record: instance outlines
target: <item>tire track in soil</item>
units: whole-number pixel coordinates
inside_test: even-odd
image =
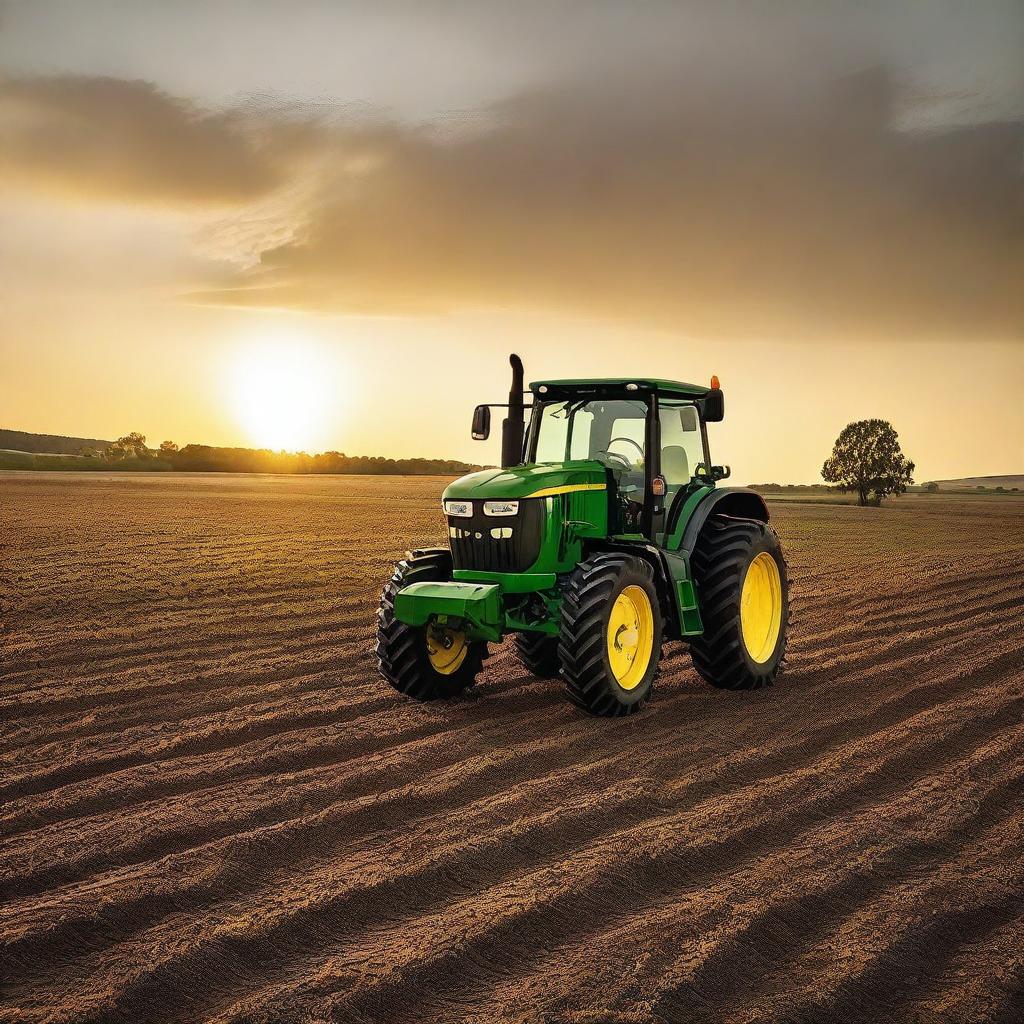
[[[926,706],[922,694],[916,694],[914,702],[887,700],[885,706],[874,709],[871,713],[874,717],[872,728],[885,724],[890,724],[896,721],[895,712],[911,712]],[[838,727],[841,723],[837,721],[820,730],[802,738],[800,742],[804,745],[818,743],[818,735],[826,742],[831,734],[838,733]],[[60,856],[58,841],[59,836],[50,830],[39,838],[47,848],[58,847],[57,859],[63,863],[67,863],[66,858]],[[74,819],[75,830],[73,841],[77,845],[81,845],[85,838],[82,833],[83,822],[79,819]],[[765,746],[759,742],[757,757],[761,756]],[[546,735],[545,729],[535,731],[537,736],[542,736]],[[280,778],[278,772],[267,778]],[[201,795],[209,790],[198,790]],[[652,742],[654,738],[652,734],[649,738]],[[848,728],[851,720],[846,722]],[[129,831],[136,832],[135,827]],[[122,808],[122,819],[123,813],[126,808]],[[0,844],[0,851],[4,846]],[[846,738],[850,738],[847,732]],[[435,771],[437,766],[435,762]]]
[[[595,879],[596,891],[584,891],[580,898],[583,906],[574,910],[569,906],[552,925],[551,907],[541,907],[536,915],[540,921],[533,930],[527,925],[514,928],[515,936],[501,935],[498,939],[485,934],[486,950],[473,949],[473,963],[529,963],[541,953],[552,949],[552,941],[562,940],[568,948],[588,947],[597,933],[607,927],[609,919],[621,922],[635,913],[638,893],[630,901],[615,872],[606,870]],[[352,1002],[345,1001],[345,1016],[378,1020],[401,1018],[401,1006],[416,1006],[440,988],[442,975],[460,977],[462,973],[446,960],[431,963],[428,957],[428,965],[416,964],[397,979],[385,979],[381,986],[384,994],[372,985],[370,994],[357,994]],[[656,852],[657,861],[654,868],[647,864],[641,866],[643,885],[638,887],[640,906],[646,906],[652,888],[663,900],[677,897],[679,889],[657,890],[666,877],[671,880],[678,863],[678,852],[670,841],[665,850]],[[727,852],[723,857],[706,857],[701,863],[711,877],[717,869],[732,878],[736,878],[751,859],[756,859],[760,849],[747,846],[732,851],[725,839],[716,839],[712,846],[722,843]],[[681,871],[684,889],[695,887],[704,876]],[[471,954],[457,947],[450,954],[460,960]],[[797,816],[801,823],[814,820],[805,816]],[[636,856],[627,849],[626,856]]]
[[[157,740],[158,747],[150,759],[139,755],[126,759],[130,765],[147,765],[151,762],[168,762],[177,760],[179,756],[183,758],[197,757],[202,753],[204,742],[197,739],[198,754],[190,748],[178,756],[174,749],[167,750],[168,744],[166,740]],[[915,657],[928,660],[935,655],[928,647],[926,639],[905,645],[905,660]],[[210,751],[233,750],[233,743],[220,735],[205,743]],[[961,648],[968,648],[977,641],[977,636],[959,639],[948,645],[944,653],[951,653]],[[102,778],[111,773],[102,771],[95,774],[85,768],[73,765],[68,769],[71,774],[81,772],[89,780]],[[862,666],[861,662],[854,661],[846,666],[848,676],[856,676]],[[1011,613],[1003,620],[993,624],[991,628],[996,629],[1003,621],[1016,625],[1016,613]],[[7,796],[15,817],[19,806],[17,800],[9,791]],[[274,728],[262,730],[253,728],[257,735],[262,731],[270,738],[278,734]],[[887,674],[899,663],[891,663],[879,670]],[[184,737],[178,742],[177,746],[188,746],[188,738]],[[30,787],[30,792],[43,792],[41,785]],[[242,742],[246,745],[252,741],[243,735]],[[163,785],[162,791],[166,796],[170,791]],[[819,675],[824,675],[826,668],[817,670]],[[826,677],[826,681],[835,682],[835,677]]]
[[[856,721],[849,718],[801,735],[794,748],[794,754],[776,752],[779,742],[777,738],[767,744],[759,743],[752,760],[747,756],[737,764],[729,759],[703,766],[701,780],[693,786],[710,791],[713,784],[727,772],[737,777],[741,771],[768,771],[774,774],[789,766],[799,765],[804,750],[826,751],[841,736],[844,741],[865,734],[859,723],[865,722],[869,731],[896,724],[929,705],[927,695],[915,694],[915,700],[887,700],[884,705],[874,708],[870,715]],[[89,841],[82,818],[71,819],[74,830],[66,850],[61,847],[59,832],[51,828],[32,839],[44,847],[60,867],[55,877],[61,885],[76,880],[66,872]],[[142,844],[140,850],[134,854],[129,850],[116,851],[118,864],[128,866],[149,859],[158,859],[181,850],[164,835],[159,835],[149,844]],[[365,779],[371,791],[380,793],[382,799],[395,789],[397,767],[385,758],[391,751],[384,749],[379,771]],[[15,872],[5,872],[4,844],[0,842],[0,879],[6,876],[5,886],[12,895],[39,891],[39,884],[33,884]],[[577,739],[560,742],[560,748],[546,764],[551,768],[561,767],[579,756],[578,750],[590,741],[581,733]],[[134,823],[123,815],[130,808],[121,807],[121,822],[111,824],[106,817],[96,816],[113,831],[126,825],[129,834],[137,837],[145,826],[144,822]],[[448,759],[442,764],[433,756],[431,762],[433,773],[458,765],[464,778],[472,774],[472,769],[463,761]],[[673,734],[661,728],[644,732],[650,750],[655,751],[663,739],[670,740]],[[501,761],[513,762],[529,751],[534,742],[531,738],[529,745],[516,744]],[[295,781],[292,776],[276,772],[268,776],[258,776],[245,781]],[[218,786],[201,790],[189,790],[187,796],[206,795],[214,802],[219,799]],[[99,846],[110,850],[116,837],[100,837]],[[194,840],[193,845],[200,845],[202,833],[192,831],[185,834]],[[485,759],[486,771],[493,771],[495,766],[493,756]],[[548,735],[547,729],[534,729],[533,735],[540,739]],[[264,816],[270,808],[257,801],[256,807]],[[236,788],[231,794],[236,806],[241,797]],[[33,858],[33,865],[38,869],[40,860]],[[301,802],[308,804],[310,797],[304,796]],[[276,824],[277,820],[272,819],[262,824]],[[410,783],[414,776],[410,774],[404,781]],[[326,766],[334,769],[338,765],[333,762]],[[852,725],[857,729],[853,734],[848,731]],[[197,812],[186,817],[193,821]],[[516,729],[516,735],[522,735],[522,729]],[[439,738],[445,743],[446,738],[443,733]],[[846,731],[840,731],[839,725],[845,726]],[[410,771],[417,770],[414,762]],[[416,741],[422,747],[424,741]]]
[[[288,946],[298,940],[289,938],[297,932],[304,937],[308,934],[317,935],[323,941],[325,937],[325,918],[341,917],[351,922],[352,912],[346,902],[339,904],[334,900],[328,904],[304,909],[298,922],[286,914],[282,925],[288,938],[278,939],[274,944],[279,948]],[[389,886],[399,884],[412,885],[412,889],[404,889],[402,900],[392,899],[391,904],[398,903],[403,906],[411,902],[415,905],[422,904],[422,896],[418,895],[425,882],[420,874],[402,884],[402,879],[385,878],[384,883]],[[201,944],[199,949],[188,956],[184,965],[176,966],[172,963],[163,967],[162,979],[167,971],[182,970],[193,978],[202,973],[204,948]],[[209,983],[214,984],[216,978],[220,976],[223,965],[216,958],[221,950],[221,943],[214,942],[211,949],[207,948],[205,956],[213,955],[215,959],[211,967]],[[439,871],[444,881],[448,881],[451,864],[452,845],[449,841],[445,846],[446,859],[440,866],[427,864],[427,870]],[[882,747],[882,764],[891,762],[894,758],[902,763],[908,759],[905,753],[896,754],[885,752],[888,745],[876,737],[875,746]],[[507,867],[513,860],[522,857],[522,850],[503,850],[499,859],[502,865]],[[552,826],[562,831],[567,830],[578,839],[578,833],[572,832],[572,822],[554,817]],[[260,943],[258,950],[251,958],[259,961],[268,939],[263,936],[256,936],[251,941]],[[244,947],[249,941],[249,936],[232,934],[232,948]],[[599,814],[597,821],[606,823],[606,827],[613,827],[621,818],[608,822],[607,814]],[[530,843],[527,853],[530,858],[536,857],[537,845],[535,841]],[[274,911],[272,906],[263,908],[262,915],[266,918]],[[750,799],[761,796],[756,785]],[[137,1007],[133,1005],[131,1013],[142,1012],[141,1004]],[[921,765],[926,760],[918,757],[914,764]],[[935,756],[941,759],[943,752],[941,746]],[[459,878],[460,887],[465,885],[464,875]],[[217,921],[223,920],[223,911],[217,914]],[[814,801],[820,804],[824,797],[816,797]],[[475,854],[479,852],[479,845],[472,847]],[[126,957],[129,963],[134,962],[135,957]],[[434,894],[436,887],[429,886],[429,891]],[[857,788],[864,788],[863,779]],[[470,870],[471,863],[463,869]],[[620,808],[619,814],[623,814],[624,809]],[[876,768],[876,773],[880,772],[881,768]],[[243,915],[247,915],[248,911],[242,911]],[[448,902],[453,897],[447,896]],[[603,906],[606,901],[599,901]],[[455,896],[460,894],[457,889]],[[87,973],[92,974],[91,968]]]
[[[416,1004],[416,1020],[459,1019],[452,1001],[464,1008],[485,1006],[498,1017],[502,1006],[529,1001],[532,993],[555,987],[570,964],[577,988],[599,990],[605,965],[611,961],[622,974],[642,961],[645,975],[658,980],[646,990],[627,986],[613,1006],[626,1020],[642,1006],[661,1019],[699,1020],[708,1004],[715,1005],[711,1019],[723,1019],[730,1008],[738,1005],[738,1019],[777,1019],[793,999],[788,993],[772,1013],[752,1001],[774,970],[787,990],[794,986],[794,960],[819,934],[869,900],[891,891],[899,881],[936,862],[963,830],[993,821],[1008,801],[1021,803],[1020,779],[1011,771],[991,784],[976,808],[954,822],[945,821],[936,830],[915,834],[911,828],[865,849],[858,837],[876,830],[874,807],[858,813],[841,838],[849,852],[840,872],[835,869],[837,839],[828,820],[803,837],[795,856],[768,851],[747,868],[711,878],[703,888],[692,883],[676,892],[639,893],[639,912],[626,913],[585,936],[585,958],[580,959],[581,945],[571,933],[564,949],[545,948],[515,959],[513,967],[503,958],[489,964],[490,971],[473,977],[470,986],[423,993],[424,1002]],[[657,998],[667,975],[684,975]],[[701,941],[687,951],[685,935],[699,933]],[[409,1012],[396,1014],[395,1021],[410,1019],[415,996]],[[729,992],[728,1006],[714,995]],[[916,807],[908,809],[911,817],[919,817]],[[729,906],[729,915],[721,914],[721,905]]]

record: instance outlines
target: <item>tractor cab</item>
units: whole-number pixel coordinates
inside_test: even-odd
[[[728,475],[724,469],[711,467],[706,422],[721,420],[724,404],[715,379],[710,388],[673,381],[645,379],[542,380],[529,385],[533,400],[524,449],[524,463],[557,466],[582,460],[600,463],[607,477],[613,533],[642,535],[655,542],[667,530],[674,509],[692,489]]]

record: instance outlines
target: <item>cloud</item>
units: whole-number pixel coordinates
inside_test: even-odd
[[[472,116],[430,126],[409,126],[364,112],[358,122],[258,107],[207,113],[142,83],[76,79],[12,81],[0,88],[0,130],[5,152],[0,173],[44,176],[71,190],[178,204],[241,204],[215,231],[221,251],[246,268],[192,297],[197,301],[349,313],[416,314],[488,309],[543,310],[636,322],[705,337],[1022,337],[1022,122],[1013,120],[928,131],[907,129],[905,92],[885,66],[836,59],[836,52],[759,48],[749,39],[735,49],[637,61],[635,55],[577,68]]]
[[[43,78],[0,79],[0,179],[80,197],[187,206],[243,203],[280,186],[292,170],[291,161],[309,128],[280,117],[270,119],[242,110],[208,112],[187,101],[167,96],[149,83],[101,77],[63,76]]]
[[[622,318],[695,334],[763,336],[1020,336],[1024,320],[1022,289],[1021,123],[982,124],[943,132],[900,131],[893,126],[898,91],[888,72],[878,67],[839,77],[807,72],[773,80],[770,66],[709,75],[706,68],[663,68],[567,81],[499,105],[476,130],[441,134],[383,125],[367,150],[374,155],[363,173],[340,172],[324,184],[307,215],[308,227],[285,244],[268,249],[232,290],[215,295],[216,301],[356,312],[395,313],[491,308],[554,309],[577,315]]]

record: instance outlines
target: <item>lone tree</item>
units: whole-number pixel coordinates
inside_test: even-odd
[[[897,433],[889,422],[879,419],[856,421],[846,426],[837,439],[831,457],[823,464],[822,477],[826,482],[838,484],[841,490],[858,493],[859,505],[878,504],[884,496],[902,494],[913,481],[914,463],[907,460],[900,449]]]

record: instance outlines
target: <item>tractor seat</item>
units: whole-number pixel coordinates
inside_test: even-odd
[[[670,487],[677,487],[689,481],[690,475],[686,450],[681,446],[669,445],[662,448],[661,461],[661,471]]]

